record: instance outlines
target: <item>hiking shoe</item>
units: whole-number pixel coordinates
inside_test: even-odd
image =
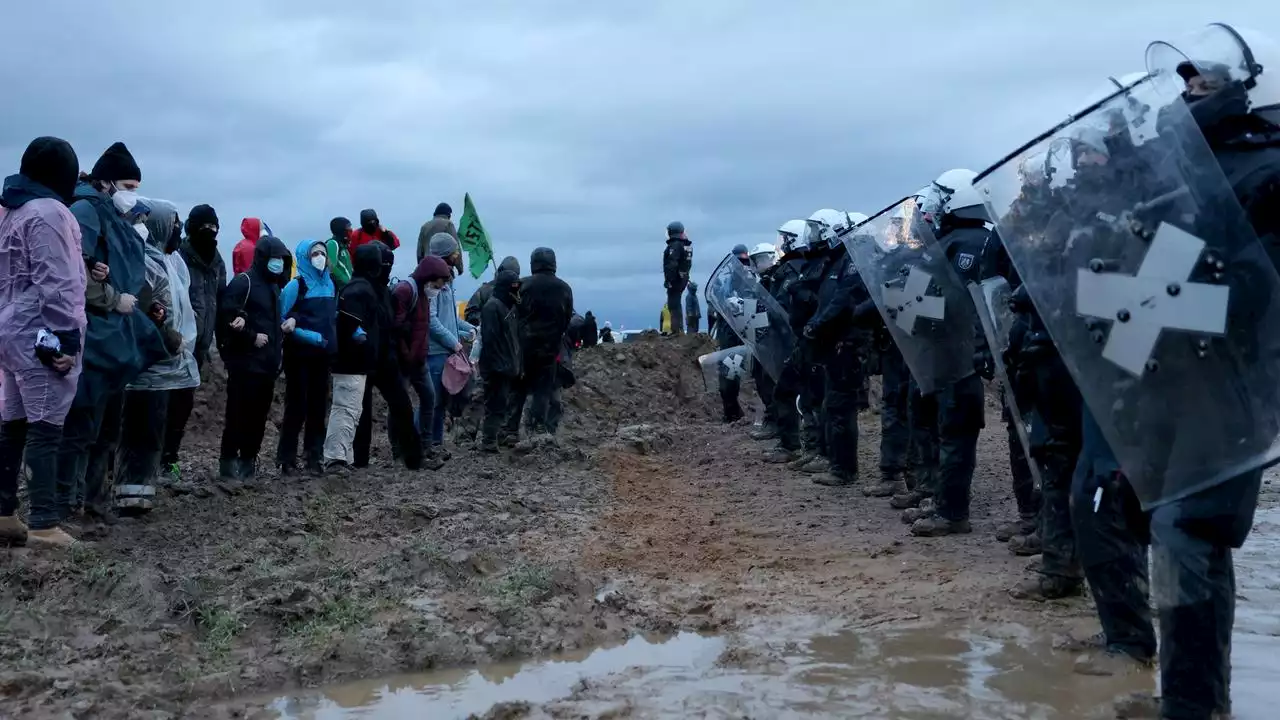
[[[856,475],[847,474],[841,472],[833,471],[815,476],[812,481],[816,484],[831,487],[840,487],[852,485],[856,483]]]
[[[12,547],[25,545],[28,538],[28,527],[15,515],[0,516],[0,546],[8,546]]]
[[[829,473],[832,468],[830,461],[825,457],[818,455],[799,468],[800,472],[808,474],[822,474]]]
[[[496,441],[492,440],[488,440],[483,442],[479,445],[479,449],[482,453],[489,454],[497,454],[499,451],[499,447]]]
[[[1073,672],[1079,675],[1103,677],[1120,676],[1151,670],[1154,665],[1153,660],[1142,661],[1119,649],[1113,648],[1107,648],[1102,650],[1084,654],[1077,658],[1073,665]],[[1158,713],[1153,717],[1160,717]],[[1135,717],[1145,717],[1140,715]]]
[[[1118,720],[1159,720],[1161,716],[1161,705],[1160,698],[1146,692],[1139,692],[1130,694],[1117,699],[1114,704],[1115,715]],[[1224,718],[1228,716],[1215,714],[1215,717]]]
[[[786,464],[794,462],[798,456],[797,452],[783,448],[776,448],[764,456],[763,461],[770,464]]]
[[[326,475],[342,478],[350,477],[352,470],[351,466],[346,462],[342,460],[333,460],[326,463],[324,467],[324,471]]]
[[[767,441],[777,439],[778,435],[777,427],[771,425],[764,425],[748,434],[751,439],[757,441]]]
[[[1028,557],[1041,554],[1042,550],[1042,543],[1040,535],[1036,532],[1029,535],[1018,535],[1009,540],[1008,545],[1011,552],[1016,555],[1022,557]]]
[[[1023,535],[1030,535],[1036,532],[1038,528],[1038,522],[1034,519],[1004,523],[998,527],[995,534],[995,538],[1000,542],[1007,542],[1016,536]]]
[[[967,534],[971,532],[971,526],[968,520],[956,521],[950,521],[936,515],[931,515],[912,522],[910,531],[913,535],[919,537],[938,537],[959,534]]]
[[[863,492],[864,496],[871,497],[891,497],[896,494],[905,494],[907,491],[905,484],[899,480],[898,473],[890,471],[882,471],[879,482],[873,485],[864,487]]]
[[[900,509],[917,508],[927,496],[917,491],[909,491],[892,496],[889,506],[894,509]]]
[[[1024,580],[1009,590],[1009,595],[1015,599],[1041,602],[1083,595],[1083,582],[1077,579],[1072,579],[1055,576],[1041,575],[1041,576]]]
[[[815,460],[819,456],[815,453],[810,451],[805,451],[797,456],[795,459],[788,463],[788,468],[795,471],[799,471],[806,465]]]
[[[32,546],[40,546],[54,548],[63,548],[71,546],[77,542],[74,538],[59,527],[55,527],[39,530],[29,530],[27,534],[28,544]]]

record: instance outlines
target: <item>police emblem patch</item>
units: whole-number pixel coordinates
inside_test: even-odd
[[[960,270],[967,271],[973,267],[975,259],[974,255],[967,253],[960,253],[957,257],[957,265]]]

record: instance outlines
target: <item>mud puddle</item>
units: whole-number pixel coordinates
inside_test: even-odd
[[[1154,689],[1154,675],[1119,678],[1082,677],[1071,672],[1072,654],[1054,649],[1055,639],[1019,624],[925,624],[902,620],[862,628],[812,617],[757,620],[732,635],[710,637],[686,632],[669,638],[635,637],[624,644],[541,660],[378,679],[264,701],[255,717],[314,719],[487,716],[492,717],[787,717],[810,716],[897,718],[1107,718],[1116,696]],[[1272,680],[1280,669],[1280,582],[1280,508],[1260,512],[1254,534],[1237,556],[1239,603],[1233,647],[1233,696],[1237,720],[1269,717],[1276,698]]]

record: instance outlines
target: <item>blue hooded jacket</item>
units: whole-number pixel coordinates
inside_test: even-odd
[[[326,247],[325,241],[307,239],[298,243],[295,250],[295,267],[298,275],[287,283],[281,293],[280,304],[282,322],[293,317],[297,325],[291,337],[286,343],[286,348],[311,354],[333,354],[337,352],[336,330],[338,305],[335,285],[328,268],[318,271],[312,266],[309,256],[314,246]]]
[[[85,334],[83,359],[85,371],[79,384],[92,395],[122,389],[137,378],[141,372],[155,363],[170,357],[159,330],[141,307],[129,314],[87,308],[88,323]],[[77,186],[70,210],[79,223],[82,235],[82,251],[85,256],[110,267],[109,283],[120,292],[140,297],[144,290],[146,267],[144,242],[130,224],[116,212],[109,198],[91,185],[82,182]]]

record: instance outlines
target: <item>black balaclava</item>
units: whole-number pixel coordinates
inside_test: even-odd
[[[512,272],[503,270],[496,273],[493,283],[493,295],[505,304],[509,306],[514,305],[517,299],[520,286],[520,279],[518,275]]]
[[[332,219],[329,225],[331,233],[331,237],[341,242],[345,242],[348,238],[348,234],[352,226],[350,220],[344,217],[339,216]]]
[[[365,209],[360,212],[360,225],[362,230],[366,233],[371,235],[376,233],[379,227],[379,221],[376,211],[372,209]]]
[[[54,192],[65,202],[70,203],[73,197],[79,172],[78,158],[72,146],[66,141],[56,137],[44,136],[33,140],[22,155],[20,169],[20,174]]]
[[[206,204],[193,206],[186,222],[186,231],[194,249],[207,261],[211,260],[217,251],[217,238],[219,222],[214,208]]]
[[[382,242],[377,242],[381,256],[381,272],[378,282],[374,284],[384,286],[388,284],[390,279],[394,262],[394,254],[390,247]]]

